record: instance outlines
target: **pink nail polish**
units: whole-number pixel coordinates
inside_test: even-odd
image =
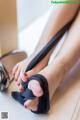
[[[26,73],[24,73],[25,77],[28,77],[28,74]]]
[[[17,83],[18,86],[20,86],[20,83]]]
[[[24,89],[22,88],[18,89],[21,91],[19,92],[24,92]]]
[[[25,108],[28,108],[26,107],[28,106],[24,105]]]

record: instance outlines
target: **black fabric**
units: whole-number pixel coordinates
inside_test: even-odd
[[[42,95],[44,96],[39,97],[39,102],[37,111],[31,111],[38,114],[45,113],[47,113],[49,111],[50,107],[49,96],[48,83],[45,77],[40,74],[37,74],[33,76],[29,79],[32,80],[37,80],[39,82],[44,94]]]
[[[20,82],[24,89],[24,90],[28,87],[28,83],[27,81],[25,85],[25,81],[24,83],[22,80]]]
[[[28,83],[32,80],[37,80],[39,82],[44,94],[40,97],[39,98],[39,102],[37,111],[31,111],[38,114],[43,113],[47,113],[50,107],[49,100],[49,94],[48,85],[47,81],[45,77],[39,74],[37,74],[32,76],[31,76],[28,81]],[[36,96],[33,95],[32,91],[27,88],[26,89],[23,93],[15,92],[16,91],[12,92],[12,97],[16,100],[21,104],[24,105],[24,102],[29,99],[34,99]]]
[[[49,94],[48,85],[47,81],[45,77],[39,74],[36,75],[32,76],[29,78],[28,82],[25,83],[22,81],[21,82],[22,86],[24,87],[25,91],[24,93],[14,92],[12,94],[13,98],[22,104],[24,104],[25,101],[29,99],[34,99],[35,97],[31,91],[29,91],[28,87],[28,83],[31,81],[29,80],[34,80],[34,79],[38,80],[40,84],[42,89],[43,89],[44,95],[39,98],[39,102],[37,111],[31,111],[38,114],[41,113],[46,113],[48,112],[50,107],[49,98]],[[36,66],[48,53],[59,41],[66,31],[69,30],[70,27],[74,19],[73,19],[69,22],[55,34],[52,38],[40,51],[30,62],[27,67],[25,72],[29,71],[30,70]]]
[[[36,66],[48,53],[60,40],[61,38],[67,30],[69,30],[70,27],[74,19],[73,19],[69,22],[64,26],[62,26],[64,27],[60,29],[52,38],[39,52],[38,54],[37,52],[37,54],[30,62],[27,67],[25,72],[29,71],[30,70]],[[22,80],[21,83],[24,88],[25,90],[27,86],[27,84],[25,84]]]
[[[27,89],[26,88],[25,92],[22,93],[14,91],[12,93],[12,97],[16,100],[21,104],[24,105],[24,102],[29,99],[34,99],[35,97],[32,92],[31,90]]]
[[[30,70],[36,66],[48,53],[60,40],[61,38],[67,30],[69,30],[70,27],[74,19],[72,19],[72,20],[62,27],[51,39],[40,51],[41,52],[37,53],[37,55],[31,60],[26,69],[26,72]]]

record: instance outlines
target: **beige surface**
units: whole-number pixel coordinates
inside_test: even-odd
[[[9,52],[10,51],[17,48],[17,26],[16,11],[16,0],[6,0],[8,1],[4,0],[0,0],[0,56],[5,53]]]
[[[27,56],[27,54],[23,51],[16,51],[14,52],[13,52],[10,54],[2,58],[0,61],[5,67],[9,73],[10,73],[15,64],[16,64],[21,61],[25,59]]]

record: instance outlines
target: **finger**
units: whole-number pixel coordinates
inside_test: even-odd
[[[19,88],[20,92],[24,92],[24,89],[22,85],[21,84],[17,87]]]
[[[21,79],[20,74],[17,80],[18,84],[20,85]]]
[[[22,87],[24,86],[20,85],[21,83],[21,81],[27,82],[27,76],[26,78],[24,77],[25,80],[23,80],[21,76],[24,76],[24,74],[20,75],[19,74],[18,80],[17,78],[16,84],[19,88],[20,91],[23,91],[23,88]]]
[[[13,67],[12,72],[12,73],[14,76],[18,68],[19,64],[17,64]]]
[[[27,73],[25,73],[21,75],[22,80],[23,82],[27,82],[28,78],[28,77]]]
[[[14,79],[17,81],[20,74],[20,69],[18,68],[15,74]]]
[[[19,87],[20,86],[20,82],[16,81],[15,81],[17,86]]]
[[[33,70],[31,70],[27,72],[24,73],[27,74],[28,78],[32,76],[33,74]]]

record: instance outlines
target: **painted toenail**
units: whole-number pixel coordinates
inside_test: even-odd
[[[20,83],[17,83],[18,86],[20,86]]]
[[[28,106],[24,105],[25,108],[28,108],[26,107]]]

